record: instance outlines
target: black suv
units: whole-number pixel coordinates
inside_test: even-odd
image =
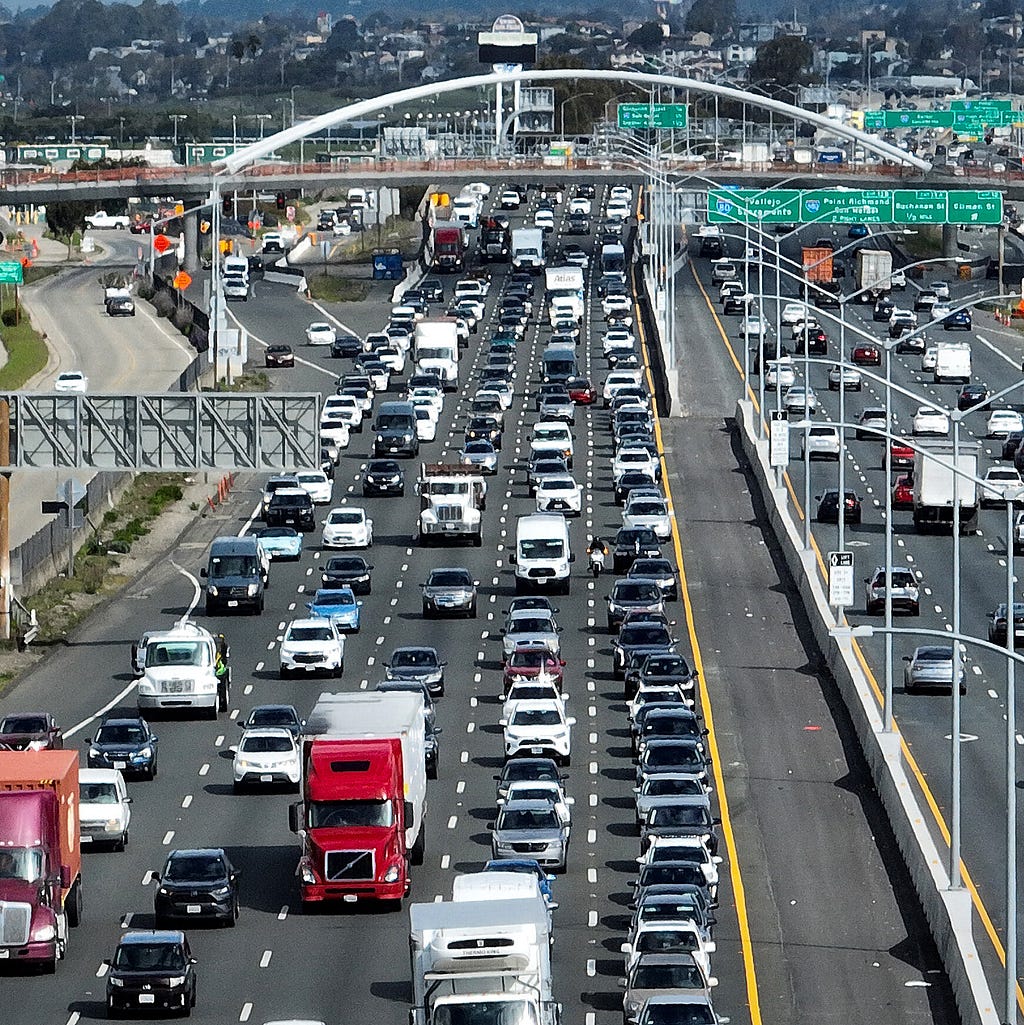
[[[288,526],[304,531],[315,529],[315,511],[312,499],[308,493],[301,489],[286,488],[274,492],[266,509],[264,520],[267,526]]]
[[[364,496],[391,495],[403,497],[405,489],[405,476],[404,471],[398,462],[392,459],[374,459],[368,462],[363,475],[362,490]]]
[[[184,933],[179,931],[140,931],[127,932],[121,937],[113,957],[104,961],[109,968],[106,977],[106,1005],[108,1018],[129,1012],[157,1010],[177,1011],[186,1017],[190,1014],[196,999],[196,962]]]
[[[330,349],[330,355],[332,358],[355,357],[363,352],[363,344],[361,339],[353,334],[345,333],[339,333],[331,344]]]
[[[213,919],[233,927],[239,915],[238,871],[231,863],[223,849],[207,849],[179,850],[170,853],[160,874],[153,872],[151,878],[159,885],[154,900],[155,920],[159,926],[173,918],[202,919]]]
[[[126,777],[134,775],[151,780],[156,777],[158,769],[158,738],[153,734],[147,720],[141,716],[118,715],[114,712],[102,721],[93,739],[85,738],[90,745],[87,754],[87,767],[92,768],[111,768],[120,770]]]

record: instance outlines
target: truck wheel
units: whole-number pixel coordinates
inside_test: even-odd
[[[115,841],[112,849],[117,852],[122,852],[127,849],[129,841],[129,832],[127,829],[122,835],[119,840]]]
[[[218,689],[218,706],[217,710],[220,712],[227,712],[230,699],[230,694],[228,686],[226,685]]]
[[[73,890],[67,911],[68,919],[68,924],[72,927],[77,927],[81,924],[83,913],[83,908],[82,885],[80,879],[74,885]]]
[[[427,764],[426,771],[427,778],[431,780],[436,780],[438,777],[438,763],[436,758]]]
[[[478,547],[478,548],[482,546],[482,534],[476,534],[473,538],[473,547]]]

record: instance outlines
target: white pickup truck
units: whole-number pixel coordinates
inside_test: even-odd
[[[101,210],[85,217],[85,222],[88,227],[94,229],[102,229],[107,228],[125,230],[129,229],[130,218],[126,215],[113,215]]]

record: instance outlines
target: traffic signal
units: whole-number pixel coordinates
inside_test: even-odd
[[[279,192],[276,196],[276,209],[280,210],[284,210],[286,207],[286,197],[284,193]]]

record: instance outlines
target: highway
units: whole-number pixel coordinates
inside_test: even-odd
[[[1005,661],[993,652],[968,647],[967,694],[962,700],[961,745],[963,780],[962,855],[966,882],[979,914],[978,940],[994,990],[1002,992],[1002,943],[1005,936],[1005,746],[1007,694]],[[902,661],[918,644],[939,643],[933,638],[895,635],[892,642],[895,720],[908,746],[919,784],[932,793],[942,820],[929,816],[928,823],[941,847],[947,847],[951,802],[950,772],[951,700],[948,692],[905,693]],[[883,617],[865,615],[862,580],[885,563],[884,534],[885,475],[880,441],[857,440],[851,430],[846,433],[846,485],[863,500],[863,523],[846,526],[846,546],[855,553],[856,606],[846,612],[852,624],[884,625]],[[911,510],[893,511],[894,566],[911,568],[921,584],[921,617],[894,616],[895,628],[953,630],[952,540],[950,535],[920,534],[914,529]],[[1006,596],[1007,551],[1004,506],[980,511],[977,533],[961,539],[961,631],[988,640],[988,616]],[[975,313],[973,332],[945,332],[939,327],[926,332],[930,341],[972,341],[973,380],[994,392],[1020,380],[1021,349],[1016,330],[1005,329],[988,314]],[[893,383],[920,396],[920,402],[893,390],[896,430],[910,435],[912,415],[922,403],[955,410],[958,386],[933,383],[933,374],[921,370],[921,356],[892,354]],[[722,316],[707,260],[694,260],[691,287],[704,310],[715,309],[714,335],[723,352],[728,344],[742,366],[743,341],[737,337],[739,318]],[[987,409],[968,414],[961,425],[961,438],[981,444],[980,475],[990,466],[1001,465],[1002,439],[986,437]],[[884,368],[864,367],[864,390],[846,392],[845,418],[854,423],[865,406],[884,406],[884,386],[867,375],[883,376]],[[872,305],[847,305],[847,357],[863,333],[880,341],[887,338],[887,324],[872,322]],[[825,365],[811,365],[810,382],[822,405],[814,420],[839,421],[839,394],[827,390]],[[789,474],[792,497],[802,509],[805,489],[798,428],[793,430]],[[879,688],[884,678],[884,636],[877,634],[859,642]],[[952,305],[995,291],[995,282],[952,282]],[[834,462],[813,462],[811,496],[839,483]],[[838,527],[813,521],[812,530],[819,554],[838,548]],[[833,310],[817,313],[830,339],[827,359],[837,359],[839,330]],[[912,281],[906,293],[892,293],[897,306],[912,307],[915,286]],[[763,308],[774,339],[775,302],[767,298]],[[799,260],[800,236],[786,243],[783,254]],[[994,405],[1022,408],[1019,391]],[[847,243],[845,227],[832,231],[837,250]],[[791,280],[783,284],[783,294],[796,299],[799,286]],[[806,245],[823,233],[819,227],[802,234]],[[938,279],[952,277],[940,268],[925,277]],[[776,408],[773,389],[766,398],[766,409]],[[803,381],[803,360],[794,358],[799,379]],[[774,267],[764,275],[774,292]],[[734,393],[738,398],[741,383],[733,371]],[[743,246],[732,240],[731,252],[739,253]],[[1017,745],[1024,743],[1024,734],[1015,730]],[[782,340],[792,348],[787,327]],[[759,379],[751,378],[756,395]]]
[[[450,895],[452,876],[486,861],[501,752],[499,649],[496,634],[513,587],[505,542],[517,516],[533,510],[522,467],[534,414],[530,398],[547,329],[538,325],[539,294],[517,368],[517,393],[485,516],[484,547],[448,551],[411,547],[418,500],[359,498],[369,432],[355,435],[336,473],[334,501],[367,506],[375,521],[374,592],[364,600],[362,631],[349,637],[345,675],[341,682],[279,681],[275,645],[317,582],[318,538],[310,534],[300,563],[275,565],[262,617],[216,618],[232,646],[234,709],[217,722],[159,721],[160,774],[154,782],[128,784],[134,799],[131,843],[126,853],[86,853],[85,917],[55,978],[10,976],[2,982],[11,1023],[48,1025],[103,1017],[103,966],[123,928],[152,925],[148,870],[158,870],[168,849],[222,844],[242,871],[242,914],[236,930],[193,929],[189,936],[199,961],[198,1022],[218,1023],[295,1017],[404,1023],[410,996],[406,916],[358,906],[307,916],[300,911],[294,877],[299,848],[287,827],[288,794],[233,795],[229,747],[238,731],[231,721],[261,701],[290,701],[306,713],[321,690],[373,687],[382,661],[398,644],[434,643],[449,660],[447,695],[439,703],[440,777],[429,789],[426,863],[414,872],[413,901]],[[702,703],[714,744],[716,800],[723,818],[723,886],[714,960],[717,1011],[736,1024],[827,1020],[953,1023],[958,1015],[833,688],[808,645],[791,583],[781,574],[729,427],[736,386],[712,318],[697,289],[683,293],[690,359],[700,370],[683,380],[684,416],[662,423],[664,453],[680,532],[665,553],[682,559],[688,591],[672,612],[681,647],[701,669]],[[633,832],[632,778],[621,691],[610,670],[610,643],[601,606],[612,580],[589,578],[583,553],[589,532],[612,536],[622,519],[611,493],[608,413],[594,407],[576,410],[576,476],[587,484],[583,516],[569,527],[577,557],[570,596],[558,600],[571,713],[577,718],[568,788],[575,801],[569,872],[555,880],[555,991],[566,1023],[605,1025],[621,1020],[622,937],[638,841]],[[85,746],[103,709],[133,702],[128,648],[141,633],[182,613],[193,588],[167,561],[108,604],[0,702],[0,711],[53,708],[77,745]],[[273,377],[279,387],[329,390],[343,363],[296,344],[315,313],[284,286],[262,285],[257,299],[232,310],[260,340],[294,345],[302,361]],[[482,583],[480,615],[476,621],[423,620],[418,586],[433,565],[466,565]],[[196,573],[212,536],[244,530],[259,497],[259,480],[243,481],[219,516],[200,521],[172,557]],[[438,441],[423,448],[422,459],[444,461],[460,448],[465,406],[483,358],[483,328],[462,358],[462,391],[447,397]],[[582,360],[595,382],[604,378],[599,306],[590,292]],[[364,332],[385,322],[387,306],[345,312],[352,327]],[[496,264],[487,314],[492,314],[504,267]]]
[[[142,237],[106,230],[97,241],[109,251],[92,265],[66,268],[23,291],[23,301],[37,329],[46,335],[50,355],[45,368],[25,385],[24,391],[47,392],[60,372],[79,369],[87,375],[91,393],[165,392],[195,356],[195,352],[168,321],[157,318],[148,303],[137,302],[135,318],[112,318],[106,315],[99,278],[103,273],[117,269],[132,270]],[[25,471],[17,474],[11,489],[10,543],[13,548],[32,535],[50,518],[40,513],[40,502],[54,500],[59,482],[70,475],[47,471]],[[85,483],[93,475],[87,471],[71,475]]]

